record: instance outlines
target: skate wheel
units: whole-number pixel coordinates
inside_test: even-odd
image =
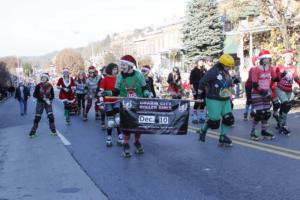
[[[139,155],[144,154],[144,151],[142,150],[137,150],[136,149],[135,154]]]
[[[233,145],[234,144],[229,144],[219,143],[219,147],[232,147]]]

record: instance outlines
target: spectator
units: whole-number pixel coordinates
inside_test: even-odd
[[[20,106],[20,112],[21,116],[26,115],[27,113],[27,101],[30,95],[29,89],[22,83],[24,82],[20,82],[19,85],[16,90],[15,95],[15,100],[16,98],[19,102]]]

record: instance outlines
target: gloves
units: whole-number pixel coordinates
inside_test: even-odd
[[[43,99],[47,105],[51,105],[51,103],[50,99],[46,98]]]
[[[268,95],[268,91],[266,90],[261,90],[260,89],[259,94],[264,97]]]
[[[144,90],[143,95],[144,97],[149,98],[150,96],[150,92],[148,90]]]

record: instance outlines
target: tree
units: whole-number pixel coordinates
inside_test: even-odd
[[[6,63],[1,61],[0,64],[0,87],[7,87],[9,85],[10,81],[10,74]]]
[[[146,65],[153,66],[153,62],[151,57],[149,56],[145,56],[141,58],[138,60],[138,66],[143,67],[141,66]]]
[[[0,61],[4,62],[6,64],[6,68],[8,69],[11,74],[15,74],[16,76],[16,69],[18,66],[18,62],[19,62],[21,61],[16,58],[17,57],[11,56],[7,56],[9,57],[4,57],[0,58]],[[20,66],[20,63],[19,64]]]
[[[62,73],[63,69],[63,68],[68,67],[70,70],[70,74],[73,76],[77,75],[79,71],[83,69],[84,67],[84,61],[80,54],[81,53],[79,53],[72,49],[65,49],[63,50],[57,54],[55,61],[56,69],[58,73]]]
[[[31,64],[27,63],[26,62],[23,66],[23,70],[24,74],[26,77],[30,77],[31,76],[33,72],[33,68]]]
[[[261,0],[261,13],[265,18],[267,23],[270,25],[278,27],[280,31],[280,36],[283,40],[283,44],[286,49],[290,49],[291,47],[291,35],[288,28],[294,25],[294,21],[293,19],[299,14],[300,10],[300,5],[299,1],[285,0]]]
[[[215,58],[219,56],[223,51],[224,43],[225,36],[223,32],[223,25],[221,21],[221,18],[218,12],[217,4],[216,0],[191,0],[187,3],[186,20],[183,26],[183,43],[184,52],[186,59],[186,63],[189,64],[194,57],[198,55],[209,56]]]
[[[104,64],[107,65],[110,63],[112,63],[116,62],[116,58],[113,53],[107,52],[109,53],[105,53],[104,58]]]

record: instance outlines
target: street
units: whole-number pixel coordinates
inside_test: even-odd
[[[35,105],[33,98],[29,99],[28,115],[20,117],[18,102],[11,98],[0,104],[1,117],[0,122],[0,200],[31,199],[36,200],[51,199],[78,199],[145,200],[171,199],[176,200],[221,200],[258,199],[263,200],[276,199],[295,200],[300,198],[300,155],[299,112],[290,113],[288,119],[292,135],[288,137],[276,134],[275,140],[255,142],[249,139],[252,122],[243,120],[243,110],[239,109],[234,110],[236,122],[229,135],[233,140],[233,148],[223,148],[218,146],[218,131],[210,131],[204,144],[198,143],[197,126],[190,123],[188,136],[149,135],[143,135],[141,140],[145,151],[145,155],[134,155],[128,159],[121,156],[122,148],[116,145],[116,134],[114,134],[114,144],[112,148],[107,148],[105,144],[106,132],[101,130],[100,121],[95,121],[93,112],[89,113],[89,120],[85,122],[78,116],[72,117],[72,125],[68,126],[64,124],[63,109],[63,104],[56,99],[53,104],[57,129],[61,135],[57,137],[50,136],[45,113],[42,118],[38,131],[39,137],[30,140],[28,136],[34,117]],[[275,132],[275,121],[271,119],[270,128]],[[130,148],[133,152],[133,144]]]

